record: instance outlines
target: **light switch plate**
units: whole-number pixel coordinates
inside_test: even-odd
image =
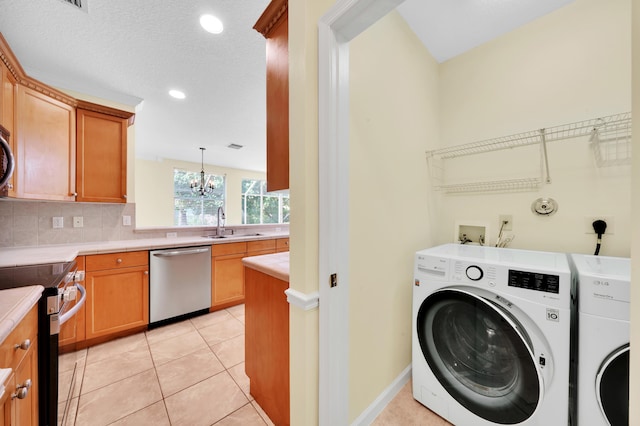
[[[123,226],[131,226],[131,216],[127,215],[123,215],[122,217],[123,221]]]
[[[52,223],[52,227],[55,229],[63,228],[64,226],[64,224],[63,217],[53,217]]]

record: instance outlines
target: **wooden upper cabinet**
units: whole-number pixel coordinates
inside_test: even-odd
[[[273,0],[253,27],[266,38],[266,105],[267,173],[267,190],[272,191],[289,189],[289,101],[288,54],[288,0]]]
[[[20,198],[75,201],[75,162],[76,148],[75,143],[76,121],[75,108],[41,92],[18,84],[17,89],[15,147],[16,166],[16,195]]]
[[[10,140],[16,164],[8,195],[17,198],[69,201],[79,201],[126,202],[127,128],[134,120],[134,113],[77,99],[26,75],[6,41],[0,32],[0,124],[10,132]]]
[[[78,108],[77,113],[77,201],[121,203],[126,203],[127,169],[127,119]]]

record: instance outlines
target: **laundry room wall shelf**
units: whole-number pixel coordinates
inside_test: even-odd
[[[508,192],[532,190],[539,188],[542,184],[551,182],[550,172],[547,157],[546,143],[582,137],[587,137],[593,151],[595,162],[598,167],[623,165],[630,164],[631,156],[631,112],[618,114],[531,131],[460,145],[428,151],[426,153],[434,188],[447,193],[502,191]],[[513,179],[481,181],[458,183],[446,182],[446,161],[458,158],[503,150],[538,145],[540,157],[540,172],[535,176],[526,176]]]

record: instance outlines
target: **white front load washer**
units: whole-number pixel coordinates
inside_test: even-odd
[[[415,399],[456,426],[506,425],[567,425],[569,421],[569,393],[571,282],[569,263],[565,254],[454,244],[448,244],[417,252],[415,257],[413,294],[412,363],[413,395]]]
[[[630,286],[630,258],[572,254],[571,258],[577,280],[578,300],[578,313],[577,396],[577,422],[581,426],[629,425],[629,349],[630,333],[629,318]]]

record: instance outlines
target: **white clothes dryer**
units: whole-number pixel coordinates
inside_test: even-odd
[[[630,330],[629,322],[630,282],[630,258],[572,254],[571,261],[577,283],[578,299],[578,310],[577,333],[578,343],[577,366],[577,423],[581,426],[629,426],[629,352]]]
[[[569,393],[571,282],[569,264],[565,254],[454,244],[448,244],[417,252],[415,256],[413,297],[412,358],[413,395],[415,399],[456,426],[516,425],[567,425],[569,421]]]

